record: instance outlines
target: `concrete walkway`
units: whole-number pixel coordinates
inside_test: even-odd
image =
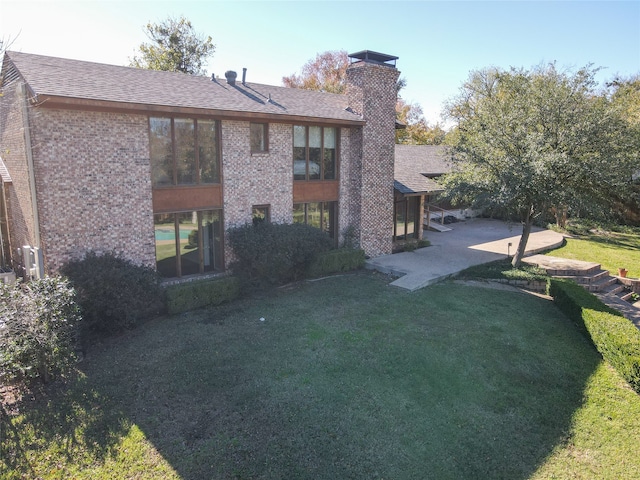
[[[509,254],[513,255],[521,235],[521,226],[517,224],[509,224],[497,220],[477,218],[451,224],[452,232],[425,232],[425,237],[431,242],[431,246],[414,251],[382,256],[367,261],[367,268],[390,274],[401,276],[392,285],[413,291],[438,282],[471,266],[485,263],[504,258]],[[552,231],[534,228],[529,238],[526,256],[562,245],[563,235]]]

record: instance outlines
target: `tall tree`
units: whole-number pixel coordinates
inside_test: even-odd
[[[457,97],[449,101],[446,107],[447,116],[457,124],[453,154],[456,170],[444,179],[449,197],[482,206],[498,208],[522,221],[522,235],[512,262],[517,267],[524,254],[534,218],[554,208],[558,211],[587,204],[604,204],[610,200],[612,191],[628,186],[634,167],[638,165],[638,151],[627,123],[609,99],[596,90],[595,74],[598,70],[588,66],[574,73],[558,71],[553,63],[530,70],[516,69],[506,71],[491,69],[472,72]]]
[[[396,105],[396,118],[407,127],[396,130],[396,144],[403,144],[426,145],[440,145],[445,141],[446,132],[439,123],[433,126],[431,126],[424,117],[422,109],[420,105],[416,103],[407,103],[402,98],[398,98]]]
[[[203,66],[207,59],[213,55],[215,48],[211,37],[196,33],[190,21],[182,16],[178,19],[171,17],[158,24],[147,23],[145,32],[151,43],[142,43],[139,47],[139,54],[130,59],[130,66],[147,69],[180,72],[193,75],[206,75],[206,71]]]
[[[289,75],[282,78],[283,85],[287,87],[298,88],[310,90],[320,90],[332,93],[345,93],[346,87],[346,70],[349,63],[347,51],[343,50],[337,50],[335,51],[326,51],[322,53],[318,53],[315,58],[310,60],[302,66],[300,75],[294,74]]]

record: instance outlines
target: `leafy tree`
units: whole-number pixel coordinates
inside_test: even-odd
[[[406,125],[406,128],[396,130],[396,144],[403,144],[428,145],[440,145],[445,141],[446,132],[439,123],[431,127],[424,117],[422,109],[420,105],[416,103],[407,103],[403,99],[399,98],[396,104],[396,116],[399,121]]]
[[[310,60],[302,66],[301,75],[293,74],[282,78],[283,85],[287,87],[330,92],[331,93],[345,93],[346,87],[346,70],[349,64],[348,55],[347,51],[343,50],[338,50],[334,51],[327,51],[317,54],[315,58]]]
[[[596,91],[595,69],[588,66],[574,73],[558,71],[553,63],[530,70],[514,69],[507,71],[488,69],[473,72],[461,88],[459,95],[447,103],[446,115],[457,123],[453,153],[456,170],[444,180],[449,197],[500,210],[522,222],[522,235],[512,262],[514,266],[518,266],[525,250],[534,219],[554,207],[558,213],[586,205],[606,205],[616,189],[628,187],[634,167],[638,165],[638,149],[628,124],[610,99]]]
[[[158,24],[147,23],[146,28],[146,34],[151,41],[150,43],[142,43],[139,47],[139,54],[130,59],[130,66],[147,69],[178,72],[194,75],[207,75],[203,65],[209,57],[213,55],[215,47],[210,36],[206,37],[195,32],[190,21],[182,16],[178,19],[170,17],[163,22]]]
[[[315,58],[310,60],[303,65],[300,75],[294,74],[289,75],[282,78],[283,85],[287,87],[328,92],[342,94],[346,92],[346,71],[349,64],[348,52],[344,50],[337,50],[335,51],[327,51],[317,54]],[[403,77],[397,80],[396,90],[398,94],[406,85],[406,81]]]

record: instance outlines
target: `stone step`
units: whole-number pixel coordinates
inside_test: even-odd
[[[424,227],[425,229],[429,229],[433,231],[442,232],[447,232],[452,230],[452,228],[448,227],[437,222],[431,222],[428,226],[425,222]]]

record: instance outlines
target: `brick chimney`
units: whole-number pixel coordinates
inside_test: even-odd
[[[394,184],[395,128],[395,108],[397,97],[397,81],[400,74],[395,65],[397,57],[366,50],[349,55],[351,63],[347,69],[347,95],[350,109],[364,119],[365,126],[351,129],[351,154],[355,162],[352,167],[351,182],[352,205],[360,205],[360,210],[351,212],[351,221],[360,244],[368,256],[372,257],[392,253]]]

